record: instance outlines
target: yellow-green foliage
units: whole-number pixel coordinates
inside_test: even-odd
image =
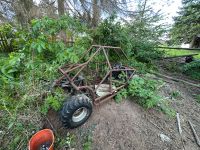
[[[200,59],[200,51],[196,50],[183,50],[179,49],[181,50],[173,49],[164,49],[164,50],[166,54],[166,56],[178,56],[192,54],[199,54],[196,56],[193,57],[199,59]]]

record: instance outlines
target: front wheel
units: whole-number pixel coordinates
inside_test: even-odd
[[[85,123],[90,116],[92,112],[92,103],[90,99],[85,95],[84,94],[80,94],[80,95],[73,96],[66,102],[65,102],[61,112],[61,120],[64,126],[70,128],[75,128]]]

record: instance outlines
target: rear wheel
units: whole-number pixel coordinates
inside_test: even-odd
[[[63,108],[61,112],[61,120],[64,126],[70,128],[75,128],[85,123],[90,116],[92,112],[92,103],[90,99],[85,95],[83,94],[78,94],[80,95],[73,96],[67,101],[64,104]]]

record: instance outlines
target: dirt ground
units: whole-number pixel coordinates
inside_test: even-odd
[[[87,137],[90,136],[92,142],[91,146],[92,150],[103,150],[101,149],[110,150],[196,150],[200,149],[197,145],[187,120],[190,120],[194,125],[195,129],[200,137],[200,104],[193,98],[194,94],[200,94],[200,89],[188,86],[176,82],[170,81],[163,86],[160,90],[161,95],[169,100],[173,109],[180,114],[181,125],[183,131],[180,137],[177,127],[176,117],[171,117],[158,110],[154,109],[146,110],[137,104],[135,103],[133,99],[125,100],[118,104],[112,100],[98,107],[95,107],[92,115],[86,123],[80,127],[72,130],[63,128],[58,119],[58,115],[53,112],[49,111],[49,118],[48,118],[56,132],[64,138],[68,132],[74,135],[76,140],[73,146],[74,149],[80,150],[82,149]],[[180,93],[177,98],[171,98],[171,93],[174,91],[178,91]],[[169,139],[165,141],[161,140],[160,134],[166,135]]]

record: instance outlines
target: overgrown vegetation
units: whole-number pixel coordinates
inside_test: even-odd
[[[194,58],[196,59],[200,59],[200,53],[198,50],[185,50],[179,49],[181,50],[173,49],[164,49],[164,51],[167,57],[172,56],[179,56],[184,55],[195,54],[199,54],[199,55],[195,55]]]
[[[171,98],[174,98],[175,99],[181,96],[180,92],[178,91],[173,91],[171,94]]]
[[[154,108],[154,107],[159,109],[158,110],[163,112],[169,116],[170,117],[174,117],[176,113],[174,109],[171,107],[170,102],[160,95],[159,90],[163,85],[163,83],[164,82],[151,79],[148,75],[143,75],[143,77],[135,76],[130,82],[128,87],[124,89],[123,89],[116,95],[115,100],[118,103],[127,98],[128,96],[129,98],[129,99],[134,101],[136,102],[143,107],[147,109]],[[176,98],[180,95],[178,91],[172,93],[172,97],[175,98]]]
[[[1,97],[0,106],[3,113],[0,126],[3,131],[3,137],[10,138],[24,137],[23,139],[19,138],[18,140],[11,141],[7,141],[15,149],[20,142],[20,146],[25,146],[33,130],[37,130],[42,127],[40,123],[41,117],[40,112],[44,114],[51,108],[57,111],[61,108],[65,95],[62,90],[57,90],[53,93],[51,93],[51,82],[56,78],[58,66],[67,61],[72,62],[76,62],[78,59],[78,54],[82,52],[76,53],[74,49],[79,49],[75,42],[75,47],[67,47],[62,40],[58,40],[57,36],[58,36],[61,30],[65,29],[75,37],[82,32],[84,27],[76,20],[68,16],[57,19],[44,18],[39,20],[33,20],[29,31],[19,29],[14,33],[17,35],[16,51],[2,57],[0,61],[1,66],[0,71],[0,81],[1,91],[0,95]],[[1,148],[7,148],[8,143],[4,142]],[[82,46],[79,50],[84,49]],[[34,115],[33,119],[30,117]]]
[[[42,126],[41,121],[44,116],[48,114],[48,109],[53,109],[58,112],[61,107],[64,99],[67,95],[60,89],[52,90],[51,85],[58,75],[57,71],[58,67],[67,62],[73,63],[77,62],[82,53],[92,44],[97,44],[117,46],[121,46],[125,51],[130,60],[126,63],[138,69],[140,73],[144,73],[148,69],[153,66],[152,63],[153,59],[159,57],[163,54],[153,48],[154,42],[140,41],[139,37],[134,37],[130,34],[131,30],[130,25],[123,25],[115,20],[113,17],[106,19],[95,29],[89,29],[77,20],[69,16],[64,16],[57,19],[48,18],[48,17],[32,21],[29,29],[18,29],[9,25],[10,30],[15,30],[13,37],[15,40],[15,51],[10,53],[1,55],[0,64],[0,86],[1,90],[0,97],[1,97],[0,104],[2,118],[0,122],[0,127],[2,130],[1,139],[5,142],[1,144],[3,149],[10,145],[11,149],[17,147],[24,148],[27,146],[27,142],[32,134],[32,131],[38,131]],[[130,83],[129,93],[141,99],[138,103],[147,108],[155,106],[158,101],[154,93],[156,90],[156,83],[149,81],[146,79],[139,78]],[[66,43],[60,34],[64,31],[67,32],[68,37],[73,37],[74,41],[73,47]],[[127,92],[124,88],[121,92],[120,97],[126,97]],[[12,141],[5,139],[16,139]],[[136,30],[132,32],[136,34]],[[83,147],[88,147],[87,144]],[[146,89],[146,84],[148,85]]]
[[[193,79],[200,79],[200,52],[197,50],[180,50],[172,49],[168,50],[164,49],[165,53],[165,54],[167,57],[172,56],[172,57],[175,56],[187,55],[194,54],[199,54],[194,56],[194,60],[192,62],[188,63],[181,64],[181,63],[175,61],[169,62],[163,65],[167,68],[165,69],[167,69],[172,72],[179,72],[184,74],[188,76]],[[181,59],[184,60],[184,58]]]
[[[200,103],[200,95],[196,95],[195,97],[197,102]]]
[[[148,24],[143,23],[143,25],[141,26],[136,27],[138,24],[135,22],[132,24],[123,25],[119,22],[115,22],[115,16],[111,16],[110,18],[104,20],[98,27],[91,35],[92,39],[93,39],[93,43],[104,45],[108,45],[117,46],[121,47],[131,59],[135,59],[140,62],[147,63],[152,63],[153,60],[162,56],[163,54],[161,51],[153,47],[158,43],[158,39],[154,39],[154,36],[147,34],[153,31],[151,31],[143,32],[143,35],[140,35],[141,34],[141,30],[147,30],[148,26]],[[160,32],[159,35],[163,34],[164,30],[161,31],[161,29],[154,33]],[[153,27],[156,31],[157,27],[157,26]],[[151,39],[153,38],[154,40]]]
[[[71,149],[73,146],[74,144],[75,146],[75,135],[67,133],[66,137],[64,138],[57,135],[56,137],[55,146],[56,149],[63,149],[63,148],[67,149]]]
[[[43,125],[42,121],[51,109],[58,111],[60,110],[65,97],[68,96],[61,88],[53,89],[52,87],[53,81],[59,76],[57,68],[67,62],[70,63],[76,63],[85,50],[93,44],[107,45],[121,47],[130,60],[126,61],[111,54],[113,60],[117,60],[137,69],[139,76],[130,81],[128,88],[122,89],[116,96],[116,101],[119,102],[128,96],[134,97],[135,101],[146,109],[158,106],[163,111],[168,114],[173,115],[174,111],[168,107],[170,104],[157,94],[160,82],[150,79],[144,75],[148,71],[155,68],[153,61],[161,57],[165,53],[154,47],[161,43],[160,37],[166,32],[166,27],[159,22],[164,18],[159,11],[157,13],[152,7],[152,3],[146,0],[142,1],[135,1],[137,7],[133,12],[128,10],[127,1],[103,1],[99,2],[96,0],[90,2],[84,1],[70,2],[72,1],[57,0],[53,2],[41,0],[36,4],[33,0],[19,1],[4,0],[0,2],[0,23],[5,22],[11,22],[0,25],[0,91],[0,130],[0,141],[1,149],[26,149],[28,141],[33,133],[41,129]],[[199,23],[192,23],[199,18],[199,3],[195,0],[183,0],[184,6],[179,16],[175,18],[175,24],[171,32],[172,42],[176,44],[184,41],[188,42],[199,33]],[[197,79],[200,79],[199,62],[196,61],[180,67],[178,71],[188,74]],[[55,146],[59,149],[66,148],[72,148],[74,141],[74,136],[70,135],[66,135],[66,139],[62,139],[57,135]],[[92,139],[90,135],[84,138],[85,142],[82,147],[85,149],[91,149]],[[178,68],[176,64],[171,64],[169,70]],[[127,13],[130,20],[123,21],[122,17],[127,17]],[[109,14],[111,16],[103,20],[101,19]],[[100,57],[96,61],[106,61]],[[172,96],[176,97],[178,93],[172,93]],[[91,69],[97,67],[91,64]],[[102,64],[102,70],[106,70]],[[70,5],[69,9],[64,7]],[[115,11],[116,15],[111,15]]]
[[[115,98],[117,102],[121,102],[120,101],[128,96],[129,96],[133,97],[130,99],[133,100],[137,102],[139,104],[145,108],[150,108],[154,107],[158,105],[161,99],[161,98],[157,92],[158,89],[157,88],[159,84],[160,83],[155,80],[153,80],[146,77],[142,77],[136,76],[138,77],[134,77],[129,83],[129,85],[126,89],[122,89],[117,95],[116,98]]]
[[[84,144],[83,145],[83,150],[91,150],[92,148],[92,137],[89,135],[88,135]]]
[[[144,77],[144,78],[139,77],[135,77],[134,79],[130,81],[128,89],[130,96],[134,97],[134,98],[137,102],[138,103],[142,106],[146,108],[151,108],[157,105],[158,104],[161,97],[158,96],[157,90],[158,90],[157,88],[159,84],[159,82],[157,82],[154,80],[149,79]]]
[[[196,61],[194,61],[184,65],[181,69],[183,72],[184,73],[190,76],[195,79],[200,79],[200,60]]]
[[[4,41],[1,41],[1,43],[4,43],[0,45],[0,52],[2,52],[6,53],[11,52],[15,50],[16,46],[15,44],[17,43],[16,39],[17,35],[16,36],[15,32],[10,24],[7,24],[0,26],[0,39]]]

